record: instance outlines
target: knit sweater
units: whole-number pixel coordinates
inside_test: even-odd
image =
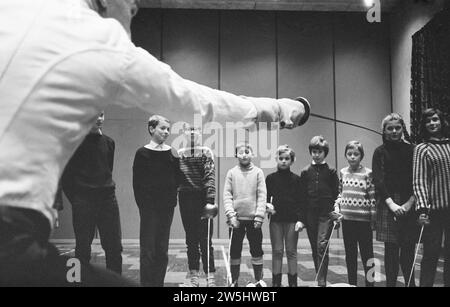
[[[315,208],[319,208],[326,211],[326,210],[333,211],[334,203],[339,193],[339,179],[336,170],[329,167],[327,163],[322,164],[310,164],[301,171],[300,180],[302,195],[302,201],[308,209]]]
[[[431,140],[425,143],[420,144],[414,149],[413,168],[413,187],[415,196],[417,200],[416,204],[416,208],[421,211],[426,211],[426,209],[437,210],[448,210],[450,207],[450,139],[446,139],[439,141]]]
[[[199,192],[204,194],[207,203],[214,204],[216,192],[215,185],[215,173],[214,156],[212,152],[208,147],[195,147],[182,148],[178,152],[180,159],[181,180],[179,188],[179,192]]]
[[[264,174],[262,170],[251,163],[248,168],[244,168],[239,165],[229,170],[227,173],[225,181],[223,197],[225,213],[228,219],[235,216],[240,220],[253,220],[263,222],[266,209],[266,201],[267,195]]]
[[[348,166],[340,170],[340,182],[339,189],[340,193],[335,203],[339,206],[341,212],[344,216],[344,220],[371,222],[375,220],[375,188],[372,181],[372,171],[365,167],[361,166],[358,170],[354,171]]]
[[[114,190],[115,184],[112,178],[115,144],[113,140],[104,134],[89,133],[78,148],[66,166],[65,170],[62,177],[62,186],[67,195],[75,191],[84,190],[103,189]]]
[[[267,195],[267,202],[270,202],[272,197],[272,203],[276,212],[271,218],[271,222],[286,222],[291,223],[299,221],[305,222],[304,211],[301,205],[302,203],[300,188],[300,177],[289,170],[279,170],[276,172],[268,175],[266,179]]]
[[[143,147],[136,151],[133,167],[133,186],[136,203],[140,209],[146,208],[161,209],[173,208],[177,203],[177,189],[180,176],[179,165],[179,160],[175,150],[159,151],[153,150]]]

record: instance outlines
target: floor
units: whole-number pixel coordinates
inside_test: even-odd
[[[171,240],[169,251],[169,262],[164,286],[173,287],[183,286],[188,283],[187,275],[188,271],[187,262],[186,247],[183,240]],[[345,254],[342,239],[333,239],[330,245],[330,259],[328,277],[328,285],[335,285],[347,282],[347,274],[345,262]],[[314,286],[315,272],[310,250],[309,243],[306,239],[299,239],[298,250],[298,286]],[[123,261],[123,276],[139,283],[139,246],[136,242],[126,243],[124,244]],[[228,255],[228,240],[213,240],[216,269],[216,286],[226,286],[227,277],[224,258]],[[253,282],[253,274],[248,245],[244,244],[239,285],[244,286],[249,282]],[[374,242],[374,255],[381,267],[380,273],[375,285],[381,287],[385,286],[385,279],[383,261],[384,247],[382,243]],[[270,242],[265,241],[263,245],[264,254],[264,280],[270,287],[272,274],[271,269],[271,249]],[[104,253],[97,241],[93,243],[92,250],[92,256],[91,263],[104,266]],[[74,243],[58,243],[58,247],[62,253],[69,256],[74,254]],[[443,287],[443,260],[439,259],[435,286]],[[358,276],[358,286],[364,286],[364,274],[361,263],[359,263]],[[416,279],[417,285],[420,272],[421,249],[419,249],[416,268]],[[404,286],[404,282],[400,272],[398,280],[398,286]],[[282,286],[287,286],[287,275],[283,274]],[[284,258],[283,273],[287,273],[287,264]],[[205,278],[201,278],[200,286],[206,286]]]

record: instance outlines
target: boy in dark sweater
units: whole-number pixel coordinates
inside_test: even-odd
[[[115,194],[115,184],[112,178],[115,144],[113,140],[101,132],[104,120],[103,111],[99,116],[96,123],[72,157],[66,167],[61,180],[62,188],[67,197],[72,205],[73,225],[76,241],[75,255],[82,263],[89,263],[91,256],[91,246],[94,236],[96,227],[98,228],[102,247],[105,251],[106,267],[120,275],[122,271],[122,259],[121,230],[119,210]],[[61,199],[61,190],[59,190],[57,198]]]
[[[331,235],[332,227],[334,220],[334,204],[339,192],[339,179],[336,170],[329,167],[325,160],[329,150],[328,142],[321,136],[316,136],[311,139],[309,147],[309,151],[312,157],[312,163],[303,169],[300,176],[300,180],[303,206],[306,208],[306,225],[308,237],[312,250],[312,255],[317,275],[318,286],[325,287],[328,265],[328,250],[325,255],[325,250]],[[323,263],[319,272],[319,266],[323,260]]]
[[[272,287],[281,287],[283,254],[286,247],[288,267],[288,281],[290,287],[297,287],[297,253],[298,231],[303,230],[305,221],[303,208],[301,206],[300,177],[289,170],[295,159],[295,152],[286,145],[278,147],[276,157],[278,170],[274,173],[269,174],[266,179],[267,193],[267,203],[271,202],[273,207],[270,220],[270,235],[272,247]]]
[[[138,149],[135,156],[133,167],[133,187],[136,202],[138,206],[141,220],[140,229],[140,268],[141,282],[142,286],[163,287],[168,261],[168,253],[170,229],[177,200],[177,189],[180,175],[179,168],[179,161],[177,152],[165,143],[170,133],[170,122],[162,116],[155,115],[150,117],[148,124],[148,128],[151,139],[149,144]]]

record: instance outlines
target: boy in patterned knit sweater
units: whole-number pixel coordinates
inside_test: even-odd
[[[340,184],[339,189],[340,193],[335,204],[335,210],[340,211],[343,215],[343,237],[346,255],[346,263],[347,267],[349,284],[357,286],[357,270],[358,244],[360,251],[366,278],[366,286],[370,287],[374,286],[373,281],[368,281],[367,274],[370,268],[367,262],[373,258],[373,232],[375,221],[375,188],[372,182],[372,171],[360,164],[365,154],[362,144],[357,141],[350,141],[345,148],[345,157],[350,165],[340,170]]]
[[[248,144],[238,144],[235,150],[235,154],[239,161],[238,165],[228,171],[226,176],[223,196],[225,213],[228,219],[228,223],[232,228],[230,231],[231,238],[230,267],[233,285],[237,286],[240,269],[242,246],[243,240],[246,234],[250,247],[250,251],[254,272],[255,282],[262,281],[263,275],[262,225],[266,210],[266,200],[267,194],[264,174],[262,170],[254,165],[251,161],[253,156],[253,148]]]
[[[207,287],[215,287],[214,271],[215,273],[214,252],[211,239],[212,235],[213,222],[212,219],[216,216],[206,216],[204,211],[206,204],[214,205],[216,193],[215,186],[215,174],[214,155],[210,149],[199,145],[200,129],[184,124],[184,132],[188,139],[188,146],[177,151],[180,158],[181,182],[179,188],[179,202],[182,221],[186,234],[186,240],[190,281],[192,287],[199,287],[199,261],[201,256],[203,267],[207,280]],[[209,248],[209,266],[207,257],[208,253]],[[210,230],[208,234],[208,222]]]

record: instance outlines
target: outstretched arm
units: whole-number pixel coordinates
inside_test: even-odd
[[[204,123],[213,121],[222,123],[231,122],[241,122],[248,126],[260,122],[280,122],[281,126],[287,128],[293,128],[302,124],[309,118],[309,103],[303,98],[296,100],[288,99],[256,98],[240,96],[207,87],[183,78],[173,71],[169,65],[159,61],[143,49],[136,47],[131,44],[124,69],[123,77],[120,84],[121,90],[118,97],[118,102],[124,105],[135,105],[154,114],[170,114],[171,120],[192,122],[195,114],[200,115]]]

